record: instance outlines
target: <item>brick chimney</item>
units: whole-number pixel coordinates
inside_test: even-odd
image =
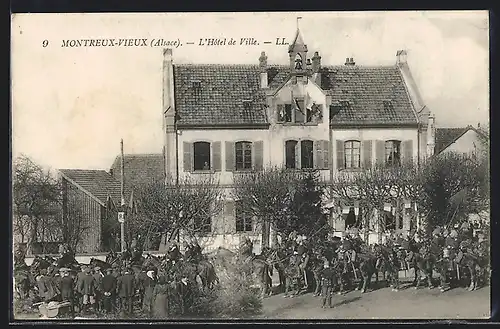
[[[430,157],[434,155],[435,147],[435,118],[433,114],[431,113],[428,118],[427,135],[427,156]]]
[[[407,51],[405,50],[398,50],[396,54],[397,60],[397,64],[406,64],[407,62]]]
[[[346,58],[345,65],[348,66],[354,66],[355,64],[354,60],[351,56],[351,58]]]
[[[267,57],[264,51],[262,51],[260,56],[259,58],[260,78],[260,84],[261,88],[265,89],[268,88],[268,82],[267,63]]]
[[[313,56],[312,59],[312,69],[313,73],[319,73],[321,66],[321,56],[319,56],[319,52],[316,51]]]
[[[165,155],[164,153],[165,161],[165,172],[172,177],[177,177],[176,156],[177,149],[176,126],[176,112],[174,99],[174,74],[172,49],[163,49],[163,102],[162,106],[164,143]]]

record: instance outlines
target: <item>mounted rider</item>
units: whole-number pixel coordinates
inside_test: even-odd
[[[174,264],[180,260],[181,255],[177,242],[173,241],[171,245],[167,252],[167,261],[171,262]]]
[[[308,287],[307,266],[308,267],[310,257],[310,253],[309,249],[306,244],[307,238],[304,234],[303,236],[299,236],[296,241],[297,241],[297,251],[299,258],[299,268],[303,277],[304,283],[304,288],[307,289]]]

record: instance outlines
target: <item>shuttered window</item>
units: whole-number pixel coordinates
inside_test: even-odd
[[[191,143],[187,142],[183,142],[183,168],[185,172],[189,172],[193,170],[192,148],[193,146]]]
[[[372,141],[370,140],[366,140],[368,141],[362,141],[362,150],[363,164],[363,168],[368,169],[372,167]]]
[[[392,166],[396,166],[400,165],[401,161],[401,142],[396,140],[385,141],[385,163],[388,165]]]
[[[221,142],[219,141],[212,143],[213,153],[213,158],[212,169],[217,172],[217,171],[221,171]]]
[[[344,149],[344,142],[341,140],[337,140],[336,143],[336,148],[337,158],[336,156],[337,162],[337,170],[341,170],[345,168]]]
[[[316,141],[314,142],[315,154],[316,152],[315,167],[317,169],[324,169],[324,158],[323,145],[322,141]]]
[[[355,141],[351,140],[352,141],[346,141],[344,144],[345,169],[355,169],[360,168],[361,160],[361,144],[359,141]]]
[[[194,156],[194,169],[195,171],[206,170],[210,170],[211,168],[211,151],[210,149],[211,147],[209,142],[196,142],[193,144]]]
[[[407,140],[402,142],[402,153],[404,162],[409,163],[411,164],[413,161],[413,141],[411,140]]]
[[[226,166],[225,170],[228,171],[233,171],[235,167],[235,159],[234,155],[235,147],[233,142],[227,141],[225,143],[225,166]]]
[[[263,169],[264,160],[263,157],[264,149],[264,145],[263,141],[257,141],[253,143],[254,145],[254,159],[255,165],[253,166],[256,168],[254,169],[259,171]]]
[[[238,170],[248,170],[252,169],[252,143],[250,142],[236,142],[235,145],[235,169]]]
[[[322,141],[323,147],[323,164],[323,168],[326,169],[330,169],[332,158],[330,151],[331,147],[330,148],[330,143],[328,140],[324,140]]]
[[[289,169],[293,169],[297,168],[296,163],[296,159],[297,153],[296,155],[297,146],[298,142],[294,140],[290,140],[285,142],[285,160],[286,168]]]
[[[314,154],[313,141],[309,140],[304,140],[302,141],[301,142],[301,168],[304,169],[312,169],[314,166]]]

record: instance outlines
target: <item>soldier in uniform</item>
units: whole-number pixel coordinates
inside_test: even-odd
[[[59,282],[59,289],[61,293],[61,300],[64,301],[69,301],[70,303],[70,311],[71,317],[74,317],[74,310],[75,312],[74,303],[74,283],[73,279],[69,274],[69,269],[67,268],[62,268],[59,270],[62,276]]]
[[[303,279],[303,283],[302,287],[306,290],[309,288],[308,282],[307,269],[309,262],[310,257],[308,247],[307,249],[306,242],[307,238],[305,236],[301,236],[303,237],[299,240],[299,245],[297,246],[297,250],[299,258],[300,258],[299,263],[299,267],[301,275],[301,282]]]
[[[167,253],[168,255],[168,260],[174,263],[179,261],[180,257],[180,252],[178,246],[179,245],[175,242],[173,242]]]
[[[332,298],[334,287],[335,280],[334,276],[335,276],[334,270],[330,267],[330,263],[327,261],[325,261],[323,270],[321,272],[321,277],[322,297],[323,295],[322,302],[322,309],[327,307],[331,308],[333,307],[332,302]]]
[[[199,262],[202,260],[202,251],[201,247],[197,241],[196,239],[192,239],[190,245],[191,249],[193,252],[193,257],[194,261],[198,263]]]

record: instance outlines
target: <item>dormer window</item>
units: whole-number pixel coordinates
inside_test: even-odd
[[[199,96],[201,93],[201,81],[197,80],[195,80],[192,82],[192,86],[193,92],[195,96]]]
[[[383,101],[384,110],[387,111],[393,110],[393,105],[391,101],[389,100],[385,100],[387,101]]]
[[[245,111],[250,111],[251,109],[251,100],[243,100],[243,107]]]
[[[339,105],[330,105],[329,110],[329,119],[332,120],[334,116],[338,114],[341,110],[343,108]]]

